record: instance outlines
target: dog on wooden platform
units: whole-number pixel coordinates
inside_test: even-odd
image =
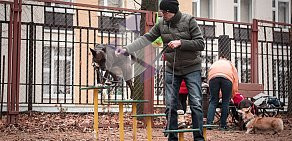
[[[250,133],[252,131],[261,130],[274,131],[275,134],[280,132],[282,131],[284,127],[283,125],[283,121],[281,118],[271,117],[258,117],[252,114],[250,106],[249,108],[243,108],[242,110],[238,110],[238,112],[242,114],[243,121],[246,123],[246,127],[247,129],[246,133]]]
[[[93,56],[92,61],[93,59],[93,65],[94,67],[97,72],[97,83],[107,84],[111,84],[110,80],[109,82],[110,76],[113,78],[113,82],[120,82],[121,78],[124,78],[131,91],[131,97],[132,99],[133,85],[131,78],[133,77],[132,75],[132,67],[131,58],[130,56],[122,55],[116,56],[115,53],[116,47],[108,45],[101,44],[97,44],[94,49],[89,48]],[[104,76],[100,71],[100,70],[105,71]]]

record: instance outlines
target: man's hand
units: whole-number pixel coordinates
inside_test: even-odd
[[[175,41],[171,41],[168,43],[168,47],[173,48],[171,49],[177,48],[181,46],[181,41],[179,40],[173,40]]]
[[[118,56],[121,54],[126,55],[126,49],[122,48],[117,48],[115,51],[115,55]]]

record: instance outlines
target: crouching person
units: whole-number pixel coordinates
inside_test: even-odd
[[[237,70],[233,64],[228,60],[226,58],[224,55],[219,53],[219,60],[213,63],[210,68],[208,73],[208,77],[210,92],[210,98],[207,117],[207,124],[213,124],[213,122],[216,110],[219,100],[219,94],[221,91],[222,95],[222,107],[220,121],[220,129],[223,130],[228,130],[227,124],[227,120],[229,108],[229,103],[232,96],[233,95],[238,91],[238,77]]]

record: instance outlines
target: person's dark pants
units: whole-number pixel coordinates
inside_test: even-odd
[[[184,112],[185,113],[186,113],[187,103],[186,102],[188,94],[179,94],[179,105],[178,110],[183,110]]]
[[[203,119],[202,104],[201,106],[202,100],[201,79],[201,71],[196,71],[185,75],[174,75],[171,73],[167,72],[165,73],[166,91],[165,99],[166,105],[166,116],[168,121],[167,122],[167,129],[172,130],[177,130],[178,128],[177,110],[178,108],[178,95],[180,86],[183,79],[185,80],[187,88],[189,93],[188,94],[189,103],[191,111],[192,119],[192,124],[194,129],[200,129],[200,131],[194,132],[193,131],[194,140],[197,141],[202,141],[204,140],[202,132],[203,124]],[[170,133],[169,136],[168,140],[171,141],[177,141],[178,139],[177,134],[175,133]]]
[[[222,95],[222,107],[220,121],[220,127],[224,127],[223,128],[227,126],[227,122],[226,122],[228,115],[229,107],[229,103],[232,93],[232,82],[229,80],[225,78],[221,77],[218,77],[214,78],[209,81],[210,97],[209,105],[208,109],[207,120],[207,124],[212,124],[214,119],[214,117],[219,100],[219,93],[221,89]]]

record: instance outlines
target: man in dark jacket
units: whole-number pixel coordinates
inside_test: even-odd
[[[190,15],[184,14],[179,11],[179,4],[177,0],[162,0],[160,4],[160,9],[163,15],[163,19],[160,19],[156,25],[152,27],[150,31],[142,36],[126,47],[121,49],[116,49],[116,54],[119,54],[127,52],[132,53],[145,47],[148,45],[160,36],[167,47],[164,53],[167,64],[165,77],[166,87],[165,86],[166,92],[166,112],[168,121],[167,128],[170,130],[178,128],[177,120],[177,116],[178,94],[181,82],[184,79],[189,92],[189,103],[192,114],[192,122],[193,128],[199,128],[201,132],[193,132],[194,140],[204,140],[202,135],[203,115],[201,103],[202,99],[201,86],[201,64],[200,51],[204,51],[204,42],[202,33],[195,19]],[[173,141],[178,139],[177,134],[171,133],[169,136],[169,140]]]

